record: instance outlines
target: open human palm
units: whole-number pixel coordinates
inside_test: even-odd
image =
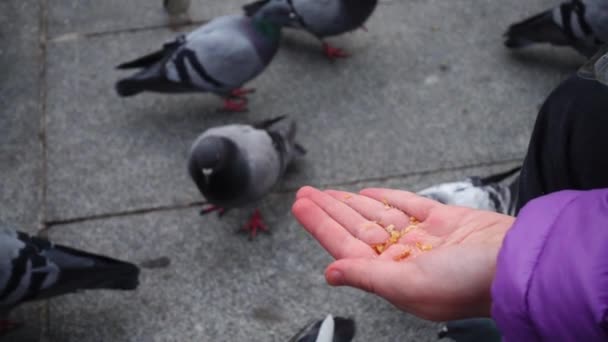
[[[325,273],[329,284],[336,286],[353,286],[379,295],[403,310],[429,320],[446,320],[489,315],[491,304],[490,288],[495,271],[496,258],[504,237],[514,221],[514,217],[460,207],[448,206],[409,192],[386,189],[366,189],[357,194],[332,190],[322,191],[309,187],[304,187],[298,192],[292,211],[297,219],[337,261],[328,266]]]

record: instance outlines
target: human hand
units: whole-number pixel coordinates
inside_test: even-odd
[[[448,206],[408,192],[385,189],[366,189],[357,194],[330,190],[323,192],[310,187],[304,187],[298,192],[292,211],[297,219],[337,261],[328,266],[325,273],[328,283],[334,286],[351,286],[379,295],[401,309],[428,320],[448,320],[472,317],[489,316],[491,305],[491,284],[495,273],[496,259],[504,237],[514,221],[514,217],[460,207]],[[420,222],[396,243],[389,246],[378,255],[376,246],[385,243],[391,237],[386,228],[400,230],[411,225],[410,217]]]

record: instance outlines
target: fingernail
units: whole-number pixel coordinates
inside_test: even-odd
[[[327,277],[328,283],[333,286],[339,286],[344,284],[344,278],[343,273],[339,271],[334,269],[329,271]]]

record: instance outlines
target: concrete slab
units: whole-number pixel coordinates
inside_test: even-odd
[[[40,60],[38,40],[39,33],[38,24],[38,1],[9,1],[0,2],[0,76],[0,146],[0,200],[3,204],[0,210],[0,222],[30,232],[35,232],[38,227],[41,199],[42,179],[42,156],[39,137],[41,113],[38,100],[39,96],[39,70]]]
[[[41,212],[42,168],[43,164],[39,136],[41,117],[39,102],[40,85],[38,79],[41,59],[39,49],[39,6],[36,0],[9,0],[0,2],[0,76],[0,142],[0,203],[0,223],[34,234],[39,227],[39,216]],[[10,318],[24,324],[24,327],[2,337],[3,341],[28,342],[38,342],[44,327],[44,303],[27,304],[12,312]]]
[[[285,341],[310,319],[324,316],[327,312],[355,317],[359,325],[358,341],[390,341],[401,340],[434,341],[437,325],[419,320],[398,311],[383,301],[361,292],[350,289],[331,289],[324,283],[323,270],[331,258],[290,218],[289,209],[294,194],[272,195],[266,203],[264,214],[273,230],[271,235],[263,235],[251,243],[244,235],[233,233],[245,212],[230,214],[223,223],[214,217],[200,218],[195,209],[164,212],[54,227],[50,235],[57,241],[142,263],[168,258],[170,264],[143,271],[140,288],[135,293],[85,293],[52,300],[50,304],[51,328],[50,339],[56,341]]]
[[[49,47],[49,216],[56,219],[90,215],[186,202],[199,199],[184,170],[186,153],[191,142],[205,127],[240,121],[245,122],[287,113],[299,119],[300,141],[310,150],[307,160],[285,185],[288,189],[304,184],[335,184],[523,157],[538,107],[548,93],[561,79],[574,70],[580,59],[564,50],[542,48],[528,53],[524,63],[502,47],[500,37],[511,18],[522,17],[507,3],[484,1],[474,8],[464,7],[456,2],[420,1],[406,4],[393,2],[382,5],[369,25],[369,33],[360,32],[333,40],[355,54],[350,60],[330,63],[320,55],[318,44],[304,34],[288,33],[282,51],[266,73],[252,83],[260,90],[252,97],[249,114],[228,115],[214,113],[219,101],[211,95],[171,96],[147,94],[133,99],[119,100],[114,93],[113,84],[122,74],[109,72],[116,64],[150,51],[174,34],[168,28],[57,41]],[[556,55],[557,64],[529,68],[536,55]]]
[[[127,1],[113,0],[84,2],[75,0],[66,0],[59,2],[49,2],[49,36],[55,39],[76,34],[84,35],[133,29],[167,25],[171,20],[163,8],[163,0],[135,0]],[[191,1],[191,6],[187,17],[179,18],[178,22],[182,21],[187,18],[194,21],[208,20],[217,16],[241,12],[240,8],[246,1],[225,0],[221,1]]]

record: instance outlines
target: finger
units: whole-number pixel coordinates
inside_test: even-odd
[[[301,187],[296,194],[296,199],[307,197],[313,192],[318,189],[316,189],[310,186],[303,186],[305,187]]]
[[[416,218],[421,221],[424,221],[428,216],[430,211],[435,208],[442,206],[440,203],[424,197],[419,196],[413,193],[405,191],[386,189],[372,188],[363,190],[359,193],[379,201],[386,200],[389,204],[403,211],[407,214]]]
[[[295,202],[292,208],[293,214],[303,227],[336,259],[345,258],[368,257],[376,257],[375,253],[369,245],[356,238],[343,227],[334,220],[323,210],[308,198],[303,198]]]
[[[371,221],[375,221],[381,226],[386,228],[391,225],[393,225],[395,229],[400,230],[404,229],[410,225],[410,218],[402,211],[382,202],[369,197],[356,194],[350,194],[342,191],[328,190],[326,192],[335,198],[342,201],[356,211],[363,217]]]
[[[376,223],[371,222],[341,200],[337,199],[325,192],[314,189],[310,191],[307,198],[315,203],[340,225],[348,230],[353,236],[370,245],[382,243],[388,239],[389,235],[386,230]]]
[[[407,301],[409,291],[415,287],[411,286],[416,277],[416,268],[412,263],[406,262],[398,262],[376,259],[360,259],[347,259],[339,260],[331,264],[326,270],[325,274],[327,282],[333,286],[351,286],[381,296],[394,303],[397,301]]]

